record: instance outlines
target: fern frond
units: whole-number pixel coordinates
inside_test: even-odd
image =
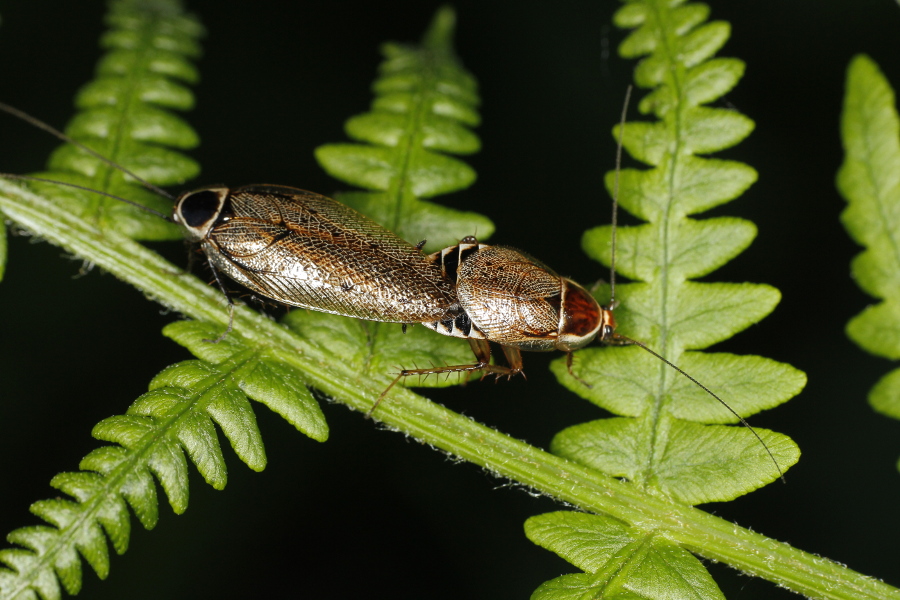
[[[254,351],[232,338],[215,345],[202,341],[217,334],[216,327],[192,322],[178,322],[166,327],[166,334],[216,362],[191,360],[171,366],[154,378],[148,391],[133,404],[125,415],[105,419],[93,429],[94,438],[115,444],[94,450],[80,462],[81,472],[58,474],[50,484],[73,499],[39,500],[30,510],[53,526],[26,527],[12,532],[7,539],[23,548],[0,550],[0,560],[15,570],[0,570],[0,595],[11,598],[23,590],[35,589],[44,597],[59,597],[58,580],[69,594],[77,594],[81,585],[80,553],[102,580],[109,574],[109,558],[104,533],[119,555],[127,551],[130,532],[127,505],[146,529],[153,529],[158,519],[158,502],[153,478],[157,479],[176,515],[186,511],[188,503],[188,457],[211,487],[224,489],[228,474],[214,425],[218,425],[242,461],[257,472],[265,468],[266,458],[261,436],[247,396],[264,403],[309,436],[324,442],[328,432],[322,413],[296,371],[281,362]]]
[[[270,348],[255,348],[235,336],[224,339],[215,344],[206,341],[217,337],[221,332],[216,326],[190,321],[182,321],[168,325],[163,333],[218,369],[227,371],[229,379],[240,393],[267,406],[309,437],[324,442],[328,436],[328,428],[320,407],[306,387],[302,374],[288,363],[284,361]],[[223,405],[214,410],[228,421],[217,422],[231,441],[236,452],[253,468],[254,462],[244,458],[242,448],[248,447],[246,440],[242,441],[242,422],[250,422],[242,416],[243,411],[236,411]]]
[[[648,170],[624,169],[621,174],[619,205],[649,223],[619,228],[617,266],[620,273],[638,282],[618,286],[620,331],[656,350],[719,394],[736,411],[744,417],[782,403],[802,390],[806,376],[792,367],[759,357],[691,352],[721,341],[764,318],[780,300],[777,290],[761,284],[699,283],[689,280],[706,275],[743,251],[757,234],[752,223],[728,216],[695,221],[687,216],[731,201],[756,180],[756,172],[744,164],[698,156],[732,147],[752,131],[753,121],[732,110],[702,106],[732,89],[744,72],[740,60],[711,57],[729,37],[728,23],[707,22],[707,5],[642,0],[630,2],[616,13],[616,25],[635,29],[619,48],[625,58],[643,57],[634,74],[637,86],[652,89],[638,105],[641,113],[655,115],[656,121],[626,123],[622,137],[624,148],[636,159],[653,167]],[[774,480],[780,474],[764,447],[749,430],[718,425],[738,422],[734,415],[685,378],[638,347],[584,349],[576,355],[575,374],[593,384],[591,390],[567,374],[562,360],[553,365],[557,375],[569,389],[623,418],[594,421],[560,432],[552,446],[556,453],[690,504],[729,500]],[[782,471],[794,464],[799,455],[796,445],[782,434],[758,430]],[[612,229],[602,226],[585,233],[583,245],[589,255],[609,265]],[[611,189],[614,173],[609,173],[606,182]]]
[[[376,95],[370,112],[351,118],[346,124],[346,133],[362,144],[327,144],[316,149],[316,158],[329,174],[348,183],[376,191],[339,194],[338,198],[409,241],[427,239],[427,248],[435,250],[454,244],[464,237],[477,233],[480,238],[488,238],[495,228],[485,216],[456,210],[420,200],[466,188],[475,181],[475,172],[466,164],[445,154],[469,154],[480,150],[480,140],[468,128],[479,124],[477,83],[455,58],[452,42],[455,25],[455,13],[450,7],[438,10],[419,47],[387,42],[381,49],[386,59],[381,66],[381,74],[372,87]]]
[[[152,183],[163,186],[184,182],[199,175],[199,164],[175,149],[193,149],[199,142],[197,135],[188,124],[168,109],[190,110],[194,103],[193,93],[182,83],[195,83],[199,76],[190,60],[201,54],[197,39],[205,33],[198,20],[183,11],[178,1],[118,0],[110,4],[106,20],[109,27],[101,42],[107,52],[99,61],[96,78],[82,88],[75,99],[78,112],[64,130],[67,135]],[[90,220],[103,230],[112,229],[135,239],[155,240],[180,239],[182,235],[176,226],[127,204],[95,194],[49,184],[33,183],[33,188],[53,198],[66,210]],[[164,213],[171,211],[171,204],[114,168],[70,144],[63,144],[51,155],[45,171],[36,175],[49,179],[69,182],[132,200]]]
[[[475,181],[475,173],[468,165],[444,153],[467,154],[480,150],[480,139],[468,128],[479,124],[477,83],[455,56],[452,43],[455,26],[455,13],[450,7],[439,8],[420,45],[383,44],[384,61],[380,67],[381,74],[373,86],[376,95],[370,112],[350,118],[345,126],[348,135],[362,144],[329,144],[318,147],[315,155],[326,172],[343,181],[376,191],[339,193],[337,197],[409,241],[427,240],[426,247],[435,250],[457,243],[464,236],[476,234],[485,239],[495,230],[492,222],[480,214],[460,211],[421,200],[467,188]],[[312,343],[332,346],[335,339],[348,342],[340,356],[364,375],[379,377],[405,367],[472,363],[472,354],[467,344],[444,337],[418,326],[405,331],[395,324],[365,323],[323,313],[294,312],[288,315],[284,322]],[[404,380],[400,384],[418,387],[441,387],[459,384],[461,377],[437,376]]]
[[[900,118],[897,113],[894,92],[875,62],[864,54],[852,59],[848,69],[841,130],[846,157],[837,176],[837,186],[849,204],[840,218],[851,237],[866,249],[852,260],[852,273],[855,280],[866,293],[882,301],[867,308],[847,324],[847,335],[862,348],[876,355],[896,360],[900,357]],[[900,418],[900,369],[896,369],[883,377],[870,392],[869,401],[876,410],[894,418]]]
[[[80,462],[81,472],[56,475],[50,484],[71,498],[37,501],[30,510],[52,526],[27,527],[12,532],[7,539],[23,548],[0,550],[0,560],[16,571],[0,570],[0,590],[6,599],[32,588],[46,598],[59,597],[58,580],[69,594],[77,594],[81,586],[80,554],[103,580],[110,568],[106,537],[119,555],[127,551],[130,534],[129,506],[145,528],[152,529],[158,521],[158,502],[153,478],[158,481],[177,515],[188,509],[188,456],[207,482],[218,490],[224,488],[228,475],[214,425],[219,425],[240,458],[255,471],[263,470],[266,461],[261,436],[244,390],[267,389],[264,394],[279,395],[279,390],[291,385],[283,369],[263,380],[266,365],[250,352],[236,353],[240,358],[215,364],[195,360],[173,365],[154,378],[147,393],[140,397],[124,415],[106,419],[93,428],[95,438],[116,444],[95,449]],[[272,408],[289,416],[304,416],[303,406],[318,406],[303,385],[298,386],[306,394],[297,394],[297,387],[289,389],[288,400]],[[210,329],[179,322],[173,335],[190,336],[208,334]]]
[[[525,531],[531,540],[582,569],[586,573],[564,575],[543,584],[531,597],[537,600],[556,600],[584,598],[617,598],[638,597],[647,599],[688,598],[699,600],[725,600],[723,595],[701,562],[689,552],[655,532],[644,531],[608,517],[573,512],[556,512],[533,517],[526,522]]]

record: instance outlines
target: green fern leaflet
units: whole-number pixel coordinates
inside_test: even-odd
[[[861,55],[854,58],[848,69],[841,129],[846,158],[837,176],[837,186],[849,204],[842,215],[842,222],[853,239],[867,248],[852,261],[852,274],[857,284],[870,295],[881,300],[852,319],[847,325],[847,335],[861,347],[873,354],[895,360],[900,359],[900,120],[897,113],[895,95],[889,83],[871,58]],[[900,370],[894,370],[882,378],[870,391],[869,401],[876,410],[894,418],[900,418]]]

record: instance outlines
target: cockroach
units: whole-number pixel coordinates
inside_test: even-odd
[[[56,136],[140,182],[150,190],[175,202],[171,217],[132,201],[77,185],[21,175],[2,176],[70,186],[117,199],[180,225],[186,238],[200,244],[223,291],[220,272],[259,295],[282,304],[366,320],[423,325],[443,335],[468,339],[476,359],[472,364],[402,370],[378,398],[367,414],[371,415],[395,384],[407,376],[475,372],[510,377],[522,373],[521,351],[564,351],[570,375],[573,352],[596,340],[607,345],[639,345],[693,382],[727,408],[760,441],[781,474],[780,466],[757,432],[723,400],[687,373],[640,342],[615,332],[614,299],[604,307],[582,286],[558,274],[523,252],[509,247],[480,244],[473,235],[432,255],[423,255],[420,245],[413,245],[349,207],[324,196],[296,188],[274,185],[212,186],[189,191],[175,197],[45,123],[2,102],[0,109]],[[491,363],[490,341],[501,345],[509,366]],[[614,289],[614,262],[610,286]],[[620,141],[617,168],[622,158]]]
[[[454,283],[459,309],[456,318],[422,323],[427,327],[444,335],[468,339],[477,360],[474,364],[403,370],[380,396],[370,414],[393,386],[406,376],[481,371],[487,374],[510,377],[522,373],[521,351],[562,351],[567,353],[567,363],[571,374],[572,352],[598,339],[603,343],[616,343],[616,323],[611,309],[600,305],[586,289],[572,280],[558,275],[548,267],[521,251],[510,247],[480,244],[474,236],[468,236],[455,245],[430,255],[429,259],[440,264],[443,279]],[[491,363],[490,341],[500,344],[509,366]]]
[[[368,320],[409,324],[451,318],[459,311],[452,285],[441,276],[440,269],[415,247],[346,205],[312,192],[277,185],[251,185],[235,188],[216,186],[187,192],[177,197],[172,220],[181,226],[187,238],[200,245],[215,271],[220,272],[257,294],[282,304]]]
[[[3,176],[68,186],[114,198],[179,225],[186,239],[199,244],[211,265],[222,291],[221,272],[258,295],[286,305],[368,320],[409,324],[454,318],[459,311],[452,283],[444,279],[439,265],[421,253],[421,244],[414,246],[343,203],[309,191],[278,185],[250,185],[239,187],[211,186],[189,191],[175,197],[45,123],[1,102],[0,109],[44,130],[137,180],[148,189],[175,202],[171,217],[132,201],[76,185],[29,176],[13,175]]]

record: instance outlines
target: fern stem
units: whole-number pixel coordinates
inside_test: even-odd
[[[375,415],[387,425],[487,469],[498,476],[514,480],[587,511],[605,514],[664,536],[698,554],[761,577],[809,597],[834,599],[865,598],[877,599],[900,598],[900,590],[842,566],[758,534],[700,510],[647,495],[631,485],[567,461],[477,423],[407,390],[396,390],[382,405]],[[87,222],[59,210],[47,200],[6,180],[0,180],[0,210],[23,228],[107,270],[163,304],[191,318],[226,326],[228,319],[225,300],[217,290],[171,264],[136,242],[110,231],[102,232]],[[323,349],[307,343],[274,322],[244,307],[235,311],[233,334],[272,352],[302,371],[308,377],[308,383],[360,412],[366,412],[388,381],[388,377],[360,380],[360,374]]]

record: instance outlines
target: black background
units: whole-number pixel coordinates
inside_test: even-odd
[[[787,481],[707,510],[898,586],[897,560],[900,424],[873,413],[865,401],[868,390],[892,365],[861,352],[842,333],[847,320],[870,303],[849,278],[849,261],[858,250],[837,221],[844,204],[833,185],[841,157],[838,123],[846,65],[855,53],[867,51],[900,86],[900,8],[890,0],[813,2],[760,0],[714,4],[711,18],[731,21],[734,35],[721,53],[747,62],[747,76],[724,101],[758,123],[750,139],[722,155],[749,163],[761,178],[740,200],[712,212],[751,218],[761,229],[755,244],[711,279],[770,283],[785,296],[774,315],[716,349],[773,357],[807,371],[811,382],[800,397],[751,421],[793,436],[805,454]],[[333,433],[327,444],[312,443],[265,409],[257,411],[270,462],[263,474],[252,473],[228,452],[230,485],[220,494],[193,477],[189,511],[176,518],[164,503],[159,527],[148,533],[135,524],[130,552],[114,559],[108,583],[87,572],[85,598],[265,597],[280,594],[324,598],[525,598],[543,581],[576,569],[526,540],[521,529],[526,517],[560,507],[396,434],[385,432],[338,405],[324,405]],[[563,273],[588,283],[607,274],[579,251],[584,228],[608,222],[609,201],[599,182],[615,160],[611,136],[633,65],[615,57],[623,34],[609,25],[617,2],[482,2],[458,1],[457,52],[481,83],[483,152],[468,159],[480,176],[473,188],[445,199],[451,205],[488,214],[499,228],[492,240],[526,249]],[[317,168],[311,150],[324,142],[344,141],[343,120],[368,108],[380,41],[418,39],[439,3],[430,1],[259,3],[204,0],[190,3],[208,28],[195,111],[188,116],[204,143],[194,154],[205,170],[198,183],[283,183],[328,194],[343,187]],[[26,509],[36,499],[55,496],[47,482],[97,445],[88,432],[97,421],[124,411],[158,370],[189,355],[158,332],[177,315],[163,314],[136,291],[97,270],[76,278],[81,265],[50,245],[12,238],[8,269],[0,297],[3,401],[0,405],[1,532],[37,522]],[[75,90],[92,77],[103,15],[102,3],[19,0],[0,7],[0,98],[59,126],[67,122]],[[597,416],[589,406],[555,385],[545,367],[551,356],[527,355],[528,380],[434,392],[434,398],[515,436],[545,447],[557,429]],[[56,141],[6,118],[0,128],[0,171],[36,171]],[[773,586],[715,565],[711,567],[728,598],[789,597]],[[180,243],[164,248],[175,261],[186,260]]]

